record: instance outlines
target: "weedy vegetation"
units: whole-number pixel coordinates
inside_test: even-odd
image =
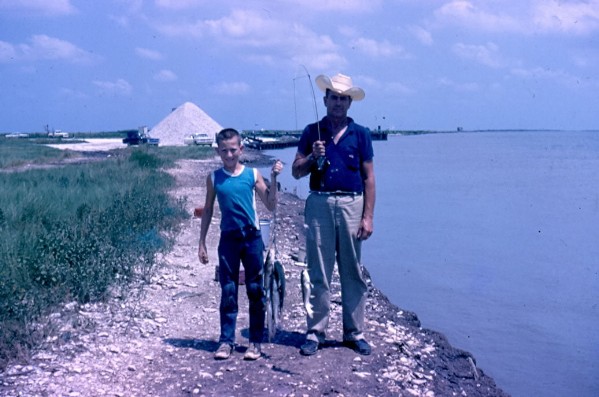
[[[31,140],[21,139],[11,139],[0,137],[0,169],[11,167],[17,167],[23,164],[29,163],[36,164],[43,164],[52,161],[56,161],[75,156],[72,152],[58,150],[47,146],[38,145],[32,144]]]
[[[174,185],[174,178],[164,170],[174,166],[176,159],[205,157],[209,150],[191,150],[187,148],[126,148],[117,155],[96,162],[22,171],[0,172],[0,370],[12,359],[31,351],[47,336],[48,330],[44,326],[43,318],[62,305],[71,302],[87,303],[104,300],[115,287],[126,291],[132,281],[149,278],[157,265],[157,253],[169,251],[182,219],[189,217],[185,210],[185,198],[175,199],[167,193]],[[23,161],[52,162],[70,155],[57,150],[27,142],[7,143],[5,139],[0,144],[1,167],[12,166]]]

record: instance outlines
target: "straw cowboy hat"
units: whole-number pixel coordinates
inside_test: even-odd
[[[339,73],[331,78],[324,75],[320,75],[316,77],[315,81],[319,88],[324,92],[328,89],[339,94],[350,96],[353,100],[358,101],[362,100],[365,96],[364,90],[358,87],[354,86],[351,77]]]

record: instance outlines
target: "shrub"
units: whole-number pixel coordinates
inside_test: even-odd
[[[99,163],[11,173],[0,173],[0,290],[0,367],[21,351],[27,351],[43,335],[43,331],[33,326],[36,320],[61,303],[76,300],[83,303],[103,299],[113,285],[125,286],[137,276],[149,277],[156,263],[156,253],[170,249],[181,219],[188,216],[184,209],[184,200],[174,200],[167,192],[174,184],[173,178],[159,167],[170,162],[160,158],[157,154],[143,151],[134,151],[125,159],[109,159]]]

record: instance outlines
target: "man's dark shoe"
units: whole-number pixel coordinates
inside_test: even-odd
[[[345,341],[344,340],[343,345],[349,348],[362,355],[370,355],[371,353],[371,348],[367,341],[363,339],[359,339],[361,340],[349,341]]]
[[[300,353],[305,356],[308,356],[313,355],[317,352],[319,347],[319,343],[315,341],[311,340],[307,340],[301,347],[300,349]]]

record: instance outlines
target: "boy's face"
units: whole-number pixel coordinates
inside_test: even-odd
[[[239,138],[235,137],[230,139],[220,141],[216,150],[222,161],[225,168],[229,171],[235,171],[236,167],[239,162],[240,157],[243,151],[243,147],[240,142]]]

